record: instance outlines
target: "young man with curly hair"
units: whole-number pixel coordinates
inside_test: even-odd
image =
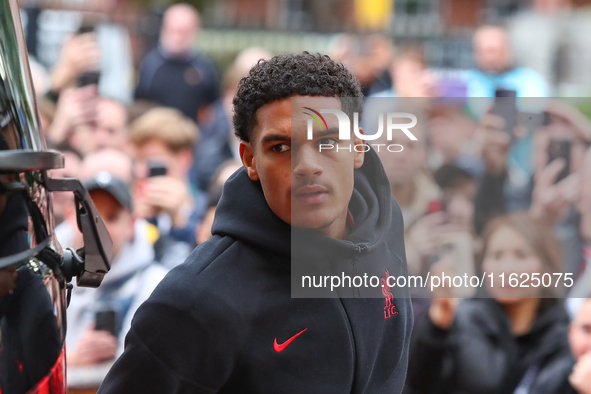
[[[381,298],[375,298],[368,288],[345,288],[328,298],[292,298],[293,266],[319,264],[318,271],[377,276],[406,274],[402,216],[399,206],[391,196],[388,180],[375,151],[366,149],[363,139],[339,140],[337,116],[325,116],[325,129],[315,124],[312,139],[308,139],[302,105],[343,111],[352,118],[354,112],[361,113],[363,97],[358,82],[344,66],[325,56],[305,53],[282,55],[258,63],[240,83],[234,102],[234,126],[241,141],[240,152],[244,168],[237,171],[225,184],[212,229],[213,237],[196,249],[184,264],[173,269],[136,314],[126,341],[126,349],[105,380],[98,393],[400,393],[405,381],[412,316],[408,294],[395,298],[388,287],[377,288]],[[319,144],[338,145],[340,150],[318,151]],[[353,143],[361,148],[348,149]]]

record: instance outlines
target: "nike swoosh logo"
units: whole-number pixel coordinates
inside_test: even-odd
[[[278,344],[276,339],[275,337],[274,344],[274,349],[277,353],[281,352],[295,339],[300,335],[308,329],[306,328],[290,338],[282,344]]]

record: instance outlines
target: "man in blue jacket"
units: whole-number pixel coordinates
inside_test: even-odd
[[[358,135],[349,140],[340,140],[335,116],[324,116],[325,128],[315,122],[313,139],[308,140],[301,102],[313,102],[320,108],[339,109],[348,114],[361,113],[363,96],[358,82],[344,66],[325,56],[305,53],[298,55],[282,55],[258,63],[240,83],[234,102],[234,127],[241,141],[240,153],[244,166],[226,182],[212,229],[213,237],[195,250],[185,263],[172,270],[136,314],[126,341],[126,349],[108,375],[98,393],[401,393],[406,375],[410,334],[413,318],[407,291],[402,290],[394,297],[387,283],[377,289],[381,297],[376,299],[368,287],[341,288],[339,294],[325,298],[292,298],[292,266],[317,262],[326,267],[316,267],[319,272],[340,272],[360,276],[406,276],[402,215],[399,206],[391,196],[389,183],[375,151],[366,149]],[[341,146],[341,150],[319,151],[319,144]],[[359,149],[345,149],[355,142]]]

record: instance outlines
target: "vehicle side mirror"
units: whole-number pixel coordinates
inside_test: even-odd
[[[78,226],[83,235],[84,247],[75,252],[76,256],[69,256],[63,260],[63,270],[70,278],[76,275],[78,287],[98,287],[101,283],[104,276],[109,270],[112,252],[112,240],[105,225],[87,191],[78,179],[72,178],[52,179],[44,175],[44,187],[51,192],[57,192],[69,191],[74,192]]]

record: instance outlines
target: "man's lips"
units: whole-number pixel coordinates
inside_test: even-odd
[[[295,194],[295,197],[302,202],[306,204],[315,204],[321,202],[328,192],[327,189],[321,186],[316,185],[314,186],[305,186],[297,190]]]
[[[321,186],[317,185],[312,185],[314,186],[306,186],[302,187],[296,191],[295,195],[297,197],[314,194],[322,193],[326,193],[327,189]]]

